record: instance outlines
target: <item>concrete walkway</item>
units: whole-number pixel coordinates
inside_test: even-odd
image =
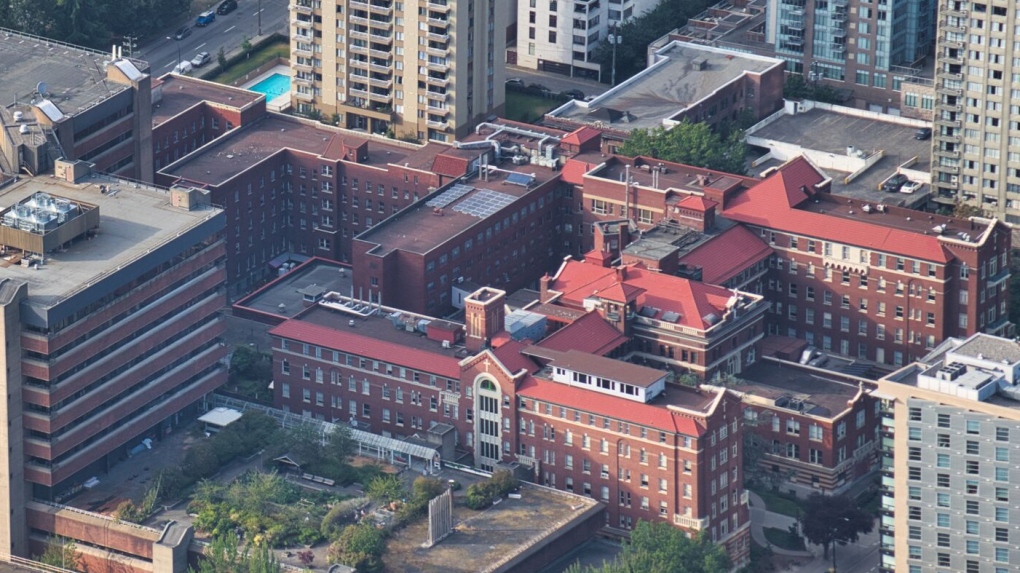
[[[764,532],[765,528],[775,528],[785,531],[796,524],[796,519],[786,515],[769,511],[763,499],[752,491],[748,490],[750,502],[751,528],[753,540],[762,547],[770,547],[774,554],[795,557],[805,557],[812,558],[816,556],[810,551],[800,551],[784,549],[771,544],[766,538]]]

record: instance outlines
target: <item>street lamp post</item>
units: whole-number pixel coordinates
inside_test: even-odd
[[[258,36],[262,36],[261,21],[261,11],[262,13],[261,2],[263,0],[258,0],[258,17],[257,15],[258,21]]]
[[[613,23],[612,30],[609,39],[613,47],[612,54],[611,82],[611,86],[615,87],[616,79],[616,60],[617,44],[619,44],[621,38],[616,34],[617,30],[617,24]]]
[[[177,49],[178,55],[177,65],[178,69],[180,68],[181,60],[181,51],[180,44],[179,42],[175,45],[177,45]],[[176,40],[172,37],[168,36],[167,40],[175,41]]]

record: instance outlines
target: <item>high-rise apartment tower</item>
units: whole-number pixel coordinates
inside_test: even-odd
[[[490,115],[501,113],[504,103],[504,75],[503,58],[510,4],[497,0],[296,0],[291,3],[292,21],[291,45],[292,101],[299,114],[317,112],[344,127],[417,140],[451,141]]]

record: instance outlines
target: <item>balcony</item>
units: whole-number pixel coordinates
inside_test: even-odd
[[[448,27],[449,23],[448,19],[435,18],[431,14],[427,17],[426,21],[429,26],[433,26],[444,29],[444,30]]]
[[[368,54],[369,50],[367,46],[352,44],[348,44],[348,50],[353,53],[364,54]]]
[[[302,62],[295,58],[292,62],[292,68],[301,71],[308,72],[312,72],[313,68],[312,64],[307,61]]]
[[[847,12],[843,12],[837,11],[832,14],[831,19],[835,22],[846,22],[848,16]]]
[[[968,14],[967,10],[960,10],[946,7],[941,10],[942,15],[949,17],[963,18],[967,18]]]
[[[426,35],[427,39],[431,41],[446,43],[449,41],[450,35],[444,32],[442,33],[435,33],[430,30]]]
[[[433,129],[444,130],[448,128],[449,124],[445,121],[436,121],[432,119],[427,119],[426,123],[428,127]]]
[[[449,13],[450,7],[447,2],[447,0],[428,0],[427,4],[427,8],[430,10],[443,13]]]
[[[953,72],[942,70],[936,72],[936,78],[940,80],[958,81],[962,81],[963,77],[962,73],[958,72]]]
[[[310,102],[314,101],[314,96],[312,93],[308,92],[295,91],[293,92],[296,99],[303,101]]]
[[[369,92],[366,90],[350,87],[348,90],[349,95],[354,97],[365,98],[369,97]]]
[[[373,78],[368,79],[370,85],[377,87],[389,89],[392,85],[392,80],[388,79]]]
[[[954,49],[961,50],[964,46],[962,42],[949,40],[945,40],[942,42],[942,46],[948,49]]]
[[[313,22],[297,19],[295,19],[290,22],[296,27],[306,29],[311,29],[313,26]]]
[[[370,25],[370,21],[367,17],[357,16],[353,14],[348,16],[350,23],[355,24],[366,26]]]
[[[432,97],[431,95],[427,105],[428,112],[431,114],[436,114],[443,117],[447,116],[449,113],[449,108],[444,106],[442,101],[438,102],[430,98]]]
[[[427,70],[438,72],[445,73],[449,70],[449,65],[445,63],[427,62]]]
[[[388,92],[384,93],[370,92],[368,94],[369,99],[376,102],[387,103],[392,102],[393,98],[392,94]]]
[[[296,12],[302,14],[311,15],[313,12],[313,8],[309,5],[298,4],[294,4],[290,7]]]
[[[393,11],[392,4],[389,3],[381,4],[372,3],[368,6],[371,13],[383,15],[388,16],[392,15]]]
[[[936,165],[934,170],[937,172],[946,173],[956,175],[960,173],[960,166],[944,165],[938,164],[940,165]]]
[[[427,84],[431,86],[445,87],[449,85],[449,79],[445,78],[440,78],[431,76],[427,76],[426,79]]]
[[[310,78],[304,77],[295,76],[291,79],[296,85],[311,86],[313,82]]]
[[[391,71],[389,62],[385,65],[380,64],[373,61],[368,66],[371,71],[379,73],[388,73]]]
[[[359,9],[368,10],[370,5],[367,0],[348,0],[349,9]]]
[[[370,38],[372,42],[384,44],[384,45],[388,46],[392,44],[392,34],[379,33],[383,31],[376,28],[372,28],[370,34]]]
[[[366,61],[354,58],[352,58],[348,61],[350,67],[367,70],[369,67],[369,63]]]
[[[962,56],[956,55],[958,56],[954,56],[944,55],[941,60],[944,63],[954,65],[963,65],[963,60]]]
[[[296,43],[292,49],[292,54],[299,56],[303,56],[311,58],[314,55],[311,49],[297,47],[298,45]]]
[[[369,35],[366,31],[362,31],[353,29],[350,29],[348,33],[348,37],[355,39],[359,39],[367,41],[369,40]]]
[[[943,157],[953,159],[960,159],[961,155],[960,151],[956,150],[949,150],[939,149],[934,152],[935,157]]]
[[[449,50],[448,48],[441,48],[427,47],[426,52],[428,55],[445,58],[448,54]]]
[[[961,33],[961,34],[965,32],[965,27],[961,25],[956,23],[950,24],[948,20],[942,20],[939,24],[939,32]]]
[[[833,0],[833,5],[837,7],[841,7],[846,8],[848,5],[849,0]]]
[[[944,118],[940,117],[935,117],[934,122],[936,125],[949,127],[954,128],[958,128],[963,127],[960,120]]]
[[[709,521],[708,517],[699,519],[676,514],[674,514],[674,524],[681,527],[698,531],[705,530],[708,526]]]
[[[371,29],[370,34],[374,36],[377,35],[377,31],[385,32],[384,37],[392,37],[393,24],[392,21],[387,20],[371,19],[370,22]]]
[[[373,48],[369,48],[369,53],[372,57],[382,59],[388,61],[389,57],[391,56],[391,52],[387,50],[381,50]]]

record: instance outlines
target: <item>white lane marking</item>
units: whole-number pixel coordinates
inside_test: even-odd
[[[178,61],[174,60],[164,66],[164,68],[173,66],[177,64],[177,62]]]
[[[237,26],[232,26],[226,30],[225,31],[224,33],[229,32],[235,28]]]
[[[196,47],[195,49],[198,50],[205,46],[208,43],[202,43],[202,44]]]

